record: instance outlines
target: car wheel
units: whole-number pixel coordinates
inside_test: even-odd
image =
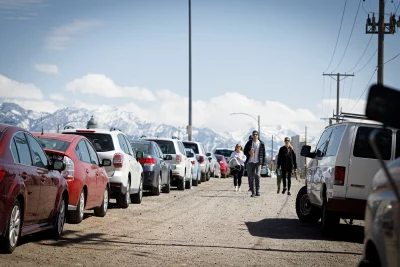
[[[209,169],[207,173],[206,180],[209,181],[210,179],[210,175],[211,173]]]
[[[128,180],[126,193],[125,194],[119,193],[117,197],[117,206],[124,209],[128,208],[131,201],[130,198],[130,180]]]
[[[186,189],[191,189],[192,185],[192,177],[188,180],[190,181],[186,181],[185,188]]]
[[[152,190],[152,195],[158,196],[159,194],[160,196],[162,184],[162,178],[161,174],[159,174],[157,180],[158,178],[157,187],[153,187]]]
[[[194,177],[193,184],[193,186],[198,186],[200,183],[200,179],[199,178],[198,171],[196,177]]]
[[[168,177],[167,184],[163,187],[162,192],[165,193],[170,193],[170,174],[169,172]]]
[[[310,200],[307,193],[307,187],[303,186],[298,193],[296,199],[296,212],[298,217],[301,222],[311,223],[315,223],[319,221],[321,213],[320,209],[312,205],[311,204]]]
[[[137,204],[141,204],[143,196],[143,184],[144,180],[143,175],[142,173],[139,186],[139,190],[138,193],[134,194],[131,195],[131,199],[133,203]]]
[[[1,238],[1,244],[0,248],[2,252],[8,253],[12,253],[15,249],[18,244],[18,243],[20,236],[22,221],[22,216],[21,218],[22,211],[18,200],[17,198],[14,202],[6,227],[5,235],[4,236],[2,240]]]
[[[326,197],[324,197],[322,208],[321,228],[321,231],[325,234],[329,234],[331,230],[333,230],[340,222],[340,218],[335,212],[331,211],[328,210]]]
[[[54,238],[57,240],[61,237],[63,231],[66,218],[67,203],[65,195],[63,195],[60,201],[60,202],[56,219],[54,226],[53,233]]]
[[[102,217],[104,217],[106,214],[108,209],[109,197],[109,193],[107,185],[104,191],[103,198],[103,200],[102,205],[100,207],[96,207],[94,210],[94,212],[95,216]]]
[[[81,222],[82,222],[84,214],[85,204],[85,193],[83,189],[82,189],[80,194],[78,202],[77,209],[73,211],[69,211],[68,214],[68,222],[70,223],[77,224]]]

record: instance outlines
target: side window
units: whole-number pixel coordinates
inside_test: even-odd
[[[326,153],[326,156],[336,156],[339,148],[342,137],[346,128],[346,126],[345,125],[341,125],[336,127],[335,127],[330,138]]]
[[[359,127],[357,131],[353,154],[356,157],[365,158],[376,159],[376,157],[369,142],[369,138],[370,134],[375,128],[367,127]],[[384,160],[390,160],[391,156],[392,140],[392,130],[386,129],[379,132],[376,139],[379,150]]]
[[[78,144],[75,148],[75,153],[78,158],[82,161],[82,157],[81,153],[79,149],[79,145]]]
[[[203,154],[206,155],[206,151],[202,143],[201,146],[201,147],[203,151]]]
[[[26,134],[28,141],[30,145],[33,162],[33,164],[31,165],[41,168],[47,168],[48,164],[48,159],[45,153],[42,148],[38,142],[35,138],[28,134]]]
[[[129,141],[126,136],[123,136],[126,143],[126,145],[128,149],[129,154],[133,156],[134,156],[134,153],[131,145]]]
[[[20,163],[19,157],[16,144],[14,139],[14,137],[11,141],[10,147],[11,145],[11,150],[13,157],[15,163]]]
[[[129,154],[129,150],[128,149],[123,135],[119,134],[118,137],[119,144],[122,150],[127,154]]]
[[[85,144],[85,142],[86,141],[82,140],[80,141],[79,141],[78,145],[81,156],[80,160],[87,163],[91,163],[91,161],[90,157],[89,152]]]
[[[17,149],[19,157],[19,162],[20,164],[29,165],[29,166],[32,165],[32,162],[30,150],[25,136],[21,131],[14,136],[14,138]]]
[[[330,136],[332,132],[332,128],[328,128],[330,129],[325,130],[320,139],[317,145],[316,150],[317,157],[321,157],[325,156],[326,150],[329,140]]]
[[[186,154],[184,146],[182,142],[178,142],[178,143],[180,147],[180,151],[183,155],[187,155]]]
[[[90,157],[91,161],[90,162],[95,165],[99,166],[100,164],[99,165],[99,160],[97,154],[92,146],[89,142],[85,140]]]
[[[400,157],[400,130],[398,130],[396,134],[396,149],[395,158],[396,158]]]
[[[157,144],[156,148],[159,152],[161,158],[165,157],[164,156],[163,152],[162,151],[158,145]]]

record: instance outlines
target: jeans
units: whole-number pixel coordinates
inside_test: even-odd
[[[240,187],[242,182],[242,178],[244,171],[243,167],[240,171],[235,171],[233,172],[234,180],[234,185],[236,188],[236,186]]]
[[[250,163],[250,161],[247,165],[248,176],[250,181],[250,188],[252,192],[253,194],[254,192],[254,188],[257,193],[258,193],[260,188],[260,177],[261,165],[258,163]],[[254,182],[255,184],[255,189],[254,186]]]
[[[282,177],[283,187],[286,188],[286,178],[287,180],[287,184],[288,188],[287,186],[288,191],[290,191],[291,185],[291,178],[292,170],[288,170],[282,169],[281,173]]]

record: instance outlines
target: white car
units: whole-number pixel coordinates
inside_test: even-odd
[[[171,178],[171,184],[177,186],[179,190],[191,189],[192,185],[192,164],[189,158],[187,158],[186,153],[185,147],[182,142],[178,139],[174,138],[150,138],[146,137],[142,140],[150,140],[156,142],[159,146],[164,156],[171,155],[172,159],[167,161],[171,166],[172,173]]]
[[[103,129],[67,129],[62,132],[64,134],[72,134],[85,136],[92,143],[98,154],[101,160],[108,159],[114,163],[111,166],[105,167],[110,184],[111,198],[115,198],[117,201],[117,206],[121,208],[127,208],[131,202],[138,204],[142,203],[143,189],[143,168],[136,157],[141,155],[135,155],[128,139],[124,133],[114,127],[109,130]]]
[[[205,182],[209,180],[211,175],[210,162],[206,154],[206,151],[202,143],[193,141],[184,141],[183,144],[185,148],[189,148],[193,150],[195,152],[197,160],[199,163],[200,170],[201,176],[201,182]]]
[[[364,220],[367,197],[372,188],[372,179],[380,168],[379,162],[369,143],[369,135],[375,129],[383,127],[378,124],[373,124],[350,122],[344,122],[328,126],[323,133],[314,152],[310,152],[310,146],[303,146],[301,155],[312,158],[306,176],[306,185],[299,191],[296,201],[296,211],[300,220],[306,222],[317,222],[321,217],[321,230],[325,231],[338,224],[341,218],[346,219]],[[395,159],[396,132],[391,129],[385,129],[378,136],[377,141],[385,161],[389,161]]]

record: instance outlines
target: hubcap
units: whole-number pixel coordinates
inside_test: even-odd
[[[20,229],[20,210],[18,206],[14,206],[14,207],[11,214],[9,228],[9,239],[11,247],[17,246],[16,245],[18,241]]]
[[[300,209],[301,213],[305,216],[309,215],[311,210],[311,204],[309,198],[307,194],[305,194],[301,197],[300,202]]]
[[[130,183],[128,182],[127,188],[126,199],[127,203],[129,203],[130,199]]]
[[[82,190],[80,197],[80,207],[79,205],[80,218],[83,218],[84,212],[84,206],[85,202],[84,204],[85,201],[84,197],[84,193]]]
[[[103,202],[104,208],[103,206],[104,214],[107,210],[108,206],[108,189],[106,188],[104,192],[104,198]]]
[[[58,221],[58,231],[60,235],[62,232],[65,219],[65,204],[64,199],[62,199],[60,205],[59,215],[58,218],[59,218]]]

